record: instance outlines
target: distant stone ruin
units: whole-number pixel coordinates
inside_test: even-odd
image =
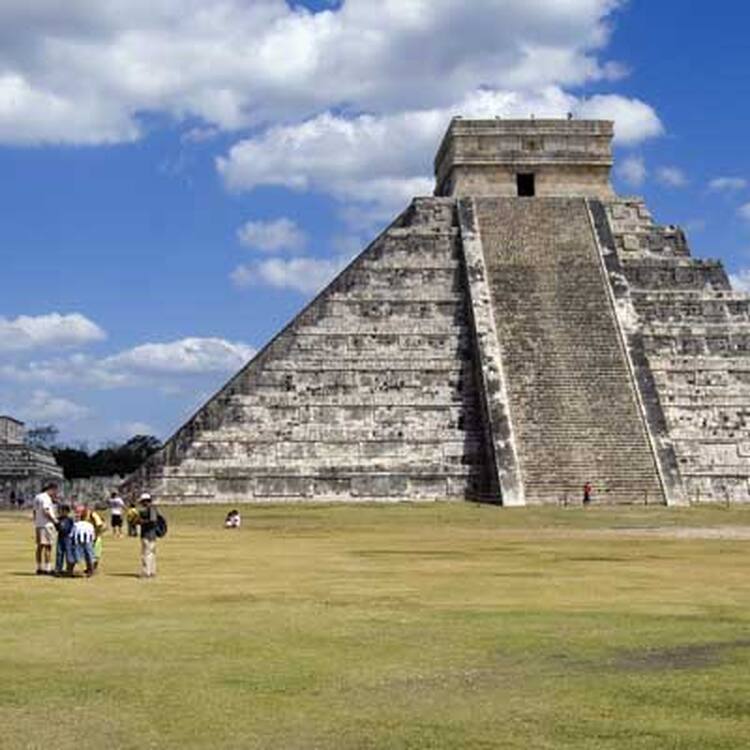
[[[732,290],[721,263],[693,259],[681,229],[655,224],[642,199],[617,197],[610,186],[612,122],[546,120],[456,120],[452,122],[436,158],[436,197],[415,199],[402,215],[126,482],[128,491],[150,490],[164,501],[191,502],[478,499],[510,506],[579,502],[584,482],[592,482],[599,503],[681,504],[690,501],[750,501],[750,359],[749,298]]]
[[[44,449],[28,445],[25,440],[24,423],[9,416],[0,416],[0,501],[8,502],[11,498],[30,498],[40,490],[40,484],[46,480],[62,480],[63,474],[61,467],[57,464],[52,453]]]

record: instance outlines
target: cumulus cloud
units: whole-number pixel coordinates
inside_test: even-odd
[[[637,99],[628,98],[616,95],[598,95],[588,99],[584,99],[572,106],[572,111],[583,119],[612,119],[615,124],[615,142],[624,145],[632,145],[663,134],[664,128],[657,114],[651,106]]]
[[[181,340],[165,343],[147,343],[101,360],[101,365],[107,369],[115,372],[163,374],[200,374],[214,372],[230,371],[239,367],[252,357],[255,350],[247,345],[218,338],[186,338]]]
[[[711,180],[708,186],[710,191],[717,192],[734,192],[743,190],[748,186],[748,182],[746,179],[739,177],[718,177]]]
[[[348,260],[342,258],[334,259],[325,259],[305,257],[286,259],[273,258],[257,263],[240,265],[230,275],[232,282],[239,288],[254,286],[267,286],[278,289],[291,289],[305,294],[320,291],[343,268]]]
[[[746,293],[750,293],[750,268],[743,268],[728,276],[732,287],[736,291]]]
[[[265,185],[281,186],[296,190],[311,190],[328,193],[349,206],[357,226],[384,220],[413,196],[431,194],[434,183],[431,164],[435,151],[451,117],[459,114],[469,117],[527,117],[532,114],[541,117],[562,117],[568,112],[590,116],[587,109],[594,100],[580,100],[556,87],[548,87],[540,91],[525,92],[477,90],[446,109],[413,110],[384,116],[362,115],[352,119],[327,112],[300,124],[275,126],[235,144],[226,155],[218,158],[217,167],[227,187],[233,191],[248,190]],[[657,135],[661,130],[661,123],[653,110],[641,102],[616,96],[595,97],[596,116],[620,118],[624,141],[630,143]]]
[[[298,251],[304,249],[307,243],[307,234],[297,226],[296,222],[288,218],[281,218],[273,221],[248,221],[237,232],[239,242],[246,247],[266,252],[275,252],[283,250]]]
[[[689,180],[682,170],[676,167],[668,166],[657,168],[656,176],[658,181],[663,185],[674,188],[681,188],[685,187],[689,184]]]
[[[23,315],[13,319],[0,317],[0,352],[19,351],[48,348],[65,348],[76,347],[106,339],[106,334],[98,325],[79,313],[67,314],[52,313],[38,316]]]
[[[154,385],[168,389],[173,379],[236,371],[254,356],[256,349],[241,342],[233,342],[218,338],[198,338],[192,337],[170,342],[143,344],[107,357],[99,358],[79,353],[59,358],[15,364],[0,365],[0,378],[21,383],[33,383],[47,385],[87,386],[102,389],[108,389]]]
[[[126,421],[124,422],[117,422],[113,425],[112,432],[122,439],[129,439],[137,435],[156,435],[159,431],[149,423],[141,421]]]
[[[29,401],[21,406],[18,413],[24,420],[34,422],[51,422],[59,420],[68,421],[80,420],[89,415],[88,409],[68,399],[54,395],[43,389],[33,391]]]
[[[644,183],[647,176],[647,168],[644,159],[640,156],[633,156],[622,159],[617,165],[615,171],[617,176],[627,184],[634,187],[639,187]]]
[[[740,218],[746,221],[750,221],[750,202],[739,207],[738,212]]]
[[[316,13],[280,0],[116,0],[99,1],[5,0],[0,6],[0,47],[2,54],[0,85],[0,140],[6,143],[97,143],[133,140],[142,132],[141,113],[157,112],[226,129],[307,118],[327,109],[389,113],[409,108],[443,108],[476,88],[532,90],[550,86],[571,86],[621,77],[623,66],[601,58],[619,0],[472,0],[470,12],[457,0],[350,0]]]

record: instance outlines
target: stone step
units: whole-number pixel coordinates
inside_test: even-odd
[[[625,494],[647,488],[657,497],[661,491],[656,468],[621,345],[586,207],[582,199],[478,199],[477,211],[493,298],[494,312],[510,399],[510,411],[528,502],[557,502],[558,489],[580,492],[584,483],[595,479],[611,487],[625,487]],[[608,494],[608,501],[621,500],[622,495]]]

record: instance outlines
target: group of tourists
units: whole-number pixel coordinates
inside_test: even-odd
[[[60,577],[73,577],[79,574],[77,566],[83,564],[82,574],[89,578],[97,572],[102,558],[103,536],[107,528],[104,518],[96,508],[86,503],[66,502],[59,496],[59,487],[54,481],[45,485],[33,501],[33,517],[36,547],[36,575],[52,575]],[[140,530],[141,548],[141,577],[150,578],[156,576],[156,539],[166,534],[166,522],[155,506],[149,493],[143,493],[140,497],[140,510],[132,502],[128,507],[117,492],[112,492],[108,504],[113,538],[122,538],[123,517],[127,523],[128,536],[138,536]],[[55,552],[53,567],[53,547]]]

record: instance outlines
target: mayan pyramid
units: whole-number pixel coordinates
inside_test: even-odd
[[[655,224],[642,199],[616,197],[611,186],[613,123],[604,121],[546,120],[457,120],[453,120],[436,157],[436,197],[418,198],[239,373],[184,425],[128,482],[129,491],[149,490],[165,501],[195,502],[476,499],[512,506],[580,501],[583,482],[593,482],[599,502],[680,504],[690,501],[749,501],[750,462],[750,370],[747,296],[733,292],[720,262],[693,259],[681,229]]]

